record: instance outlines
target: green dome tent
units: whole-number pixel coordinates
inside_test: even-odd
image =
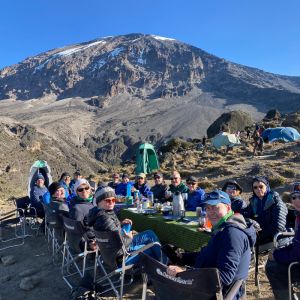
[[[154,148],[152,144],[146,143],[144,143],[139,146],[136,159],[136,174],[143,173],[147,174],[159,169],[159,163],[157,157],[157,155]]]

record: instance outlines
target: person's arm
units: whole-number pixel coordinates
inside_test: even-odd
[[[221,248],[218,255],[217,260],[217,267],[220,273],[220,278],[223,285],[228,286],[232,283],[236,275],[237,270],[240,263],[241,258],[244,252],[245,246],[245,241],[246,235],[238,229],[232,229],[224,229],[229,233],[222,236],[222,242],[220,246]]]

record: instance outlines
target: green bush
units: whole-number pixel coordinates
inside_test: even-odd
[[[269,177],[269,179],[270,187],[273,188],[283,185],[286,183],[286,178],[282,177],[284,176],[277,175],[279,176],[275,176]]]

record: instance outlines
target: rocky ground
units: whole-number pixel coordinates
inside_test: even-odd
[[[188,143],[177,139],[167,145],[168,149],[161,156],[161,169],[167,178],[174,168],[180,170],[183,178],[191,174],[199,177],[201,186],[208,191],[216,187],[221,187],[227,179],[237,179],[244,188],[244,198],[247,199],[250,194],[250,183],[253,176],[259,174],[268,175],[272,187],[276,190],[287,200],[290,182],[300,179],[299,158],[300,141],[286,144],[280,143],[265,146],[263,156],[251,157],[252,146],[247,141],[241,146],[235,148],[230,152],[211,150],[209,144],[205,151],[194,143]],[[12,298],[17,299],[45,300],[52,299],[68,299],[70,292],[61,277],[59,267],[52,264],[45,239],[42,235],[28,237],[23,246],[6,250],[0,252],[1,258],[0,268],[1,300]],[[250,274],[247,287],[248,299],[273,299],[266,277],[262,275],[261,280],[261,291],[260,295],[254,285],[253,274]],[[141,282],[139,280],[132,290],[127,291],[127,299],[140,299]],[[128,164],[118,168],[117,171],[133,174],[134,164]],[[6,201],[2,200],[0,209],[7,210],[12,206]],[[109,178],[108,174],[104,174],[99,177],[100,181],[106,182]],[[109,297],[104,299],[114,299]]]

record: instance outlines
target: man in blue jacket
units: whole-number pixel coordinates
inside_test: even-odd
[[[207,246],[202,248],[200,252],[186,253],[181,256],[181,261],[182,265],[189,265],[198,268],[218,268],[222,285],[223,294],[226,294],[232,284],[238,280],[244,280],[247,278],[251,255],[251,247],[255,244],[256,236],[255,230],[252,224],[248,225],[242,215],[238,213],[234,213],[231,208],[231,202],[227,193],[216,189],[214,192],[206,193],[204,201],[208,218],[213,225],[211,238]],[[186,269],[180,266],[170,265],[167,270],[169,275],[174,276]],[[243,295],[244,291],[242,286],[234,298],[238,299]]]

